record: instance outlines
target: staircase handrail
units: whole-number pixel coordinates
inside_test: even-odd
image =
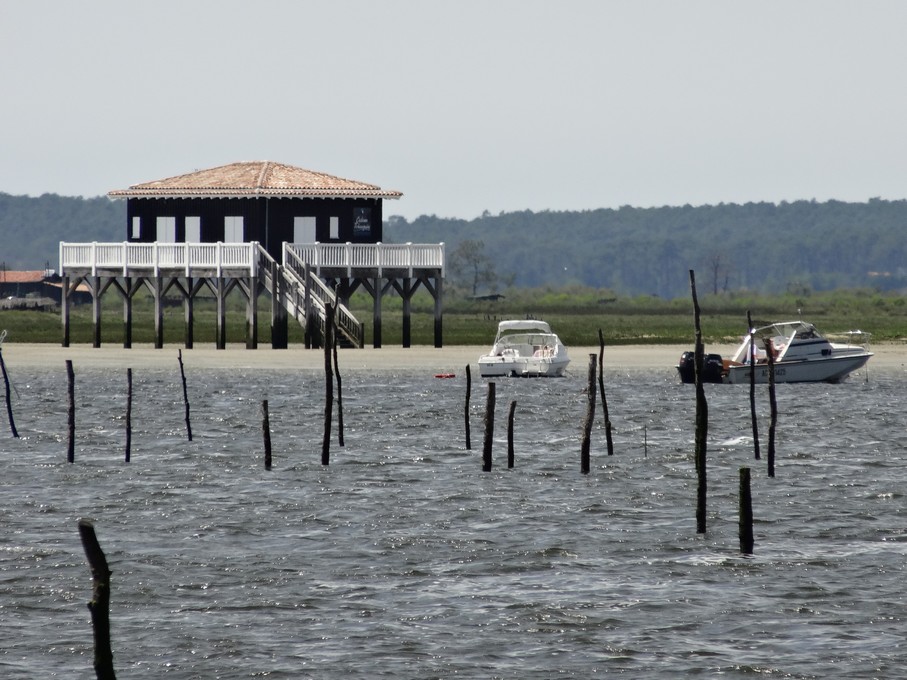
[[[336,304],[335,322],[340,330],[355,344],[361,348],[363,342],[363,330],[362,325],[345,305],[337,300],[335,292],[318,277],[315,272],[310,270],[308,282],[312,300],[324,311],[328,305]],[[286,275],[295,279],[296,285],[290,287],[297,290],[305,290],[306,280],[306,264],[298,254],[284,243],[284,268]]]

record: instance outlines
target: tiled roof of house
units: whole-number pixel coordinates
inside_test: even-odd
[[[0,283],[37,283],[41,282],[48,277],[48,272],[44,270],[16,271],[0,270]]]
[[[240,162],[159,180],[133,185],[126,189],[110,191],[107,195],[114,198],[167,197],[252,197],[256,196],[333,198],[350,197],[382,198],[395,199],[403,196],[400,191],[384,190],[375,185],[342,178],[289,165],[267,161],[250,162]]]

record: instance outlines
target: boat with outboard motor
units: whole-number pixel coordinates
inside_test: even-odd
[[[559,377],[563,375],[570,360],[565,346],[546,322],[537,320],[506,320],[500,322],[495,340],[489,353],[480,357],[478,361],[481,377],[511,376],[520,377]]]
[[[813,324],[798,320],[774,323],[750,330],[730,359],[723,359],[719,354],[706,354],[703,361],[703,382],[737,384],[750,382],[750,374],[755,368],[755,383],[769,382],[769,368],[766,340],[773,357],[775,382],[822,382],[835,383],[843,381],[849,374],[863,367],[872,355],[865,346],[870,334],[860,331],[850,331],[845,334],[851,342],[832,342],[828,337],[821,335]],[[684,352],[677,367],[682,383],[695,383],[694,352]],[[850,344],[857,340],[864,344]]]

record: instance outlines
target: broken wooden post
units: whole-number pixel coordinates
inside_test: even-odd
[[[753,553],[754,544],[752,502],[750,480],[750,468],[746,467],[741,467],[739,471],[739,535],[740,549],[743,554],[750,555]]]
[[[490,472],[492,468],[492,449],[494,430],[494,414],[496,395],[496,384],[489,381],[484,422],[485,424],[483,450],[483,472]]]
[[[594,419],[596,376],[596,356],[590,353],[589,358],[586,395],[587,395],[587,412],[583,427],[583,434],[581,448],[581,474],[588,474],[590,471],[590,464],[591,432]]]
[[[609,417],[609,413],[605,391],[603,363],[604,343],[604,336],[600,327],[598,331],[600,344],[598,363],[598,370],[599,374],[598,378],[605,424],[605,432],[606,436],[607,452],[609,456],[613,455],[612,425]]]
[[[66,364],[68,383],[68,439],[67,460],[70,464],[74,462],[75,419],[75,407],[74,374],[72,360],[66,360]]]
[[[775,390],[775,371],[774,358],[772,350],[772,341],[768,337],[765,341],[765,346],[768,357],[769,375],[768,387],[770,407],[770,422],[768,436],[768,458],[767,465],[769,477],[775,477],[775,433],[777,421],[777,404]]]
[[[264,452],[264,464],[266,470],[271,470],[272,464],[272,455],[270,429],[268,399],[262,400],[262,425]]]
[[[753,331],[753,324],[750,311],[747,311],[747,316],[748,332],[750,335],[749,352],[750,380],[750,404],[752,428],[754,445],[754,456],[756,460],[760,460],[760,449],[755,396],[755,375],[756,371],[755,362],[755,344],[756,340]]]
[[[193,438],[192,433],[190,417],[190,406],[188,398],[187,384],[181,350],[178,350],[178,358],[180,369],[185,410],[185,420],[187,431],[188,440],[192,441]]]
[[[471,450],[470,425],[470,414],[471,382],[471,372],[470,365],[466,364],[466,387],[464,412],[465,426],[465,446],[466,450]]]
[[[88,604],[91,615],[94,638],[94,669],[99,680],[115,680],[112,650],[110,640],[109,606],[110,600],[110,570],[104,554],[100,546],[92,522],[81,518],[77,525],[93,578],[93,588],[92,599]]]
[[[508,416],[508,468],[513,468],[515,461],[513,438],[513,427],[515,410],[517,403],[514,399],[511,403]]]
[[[125,454],[125,462],[130,462],[131,456],[132,420],[131,422],[132,408],[133,388],[132,369],[127,367],[127,400],[125,422],[126,433]]]
[[[704,349],[703,345],[700,318],[701,312],[696,291],[694,269],[689,271],[694,313],[695,348],[694,354],[696,407],[695,426],[695,458],[698,481],[697,490],[697,504],[696,511],[697,533],[706,533],[707,481],[706,457],[708,426],[708,407],[703,384],[703,377]]]

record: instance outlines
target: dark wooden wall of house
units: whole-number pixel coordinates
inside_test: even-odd
[[[323,243],[331,242],[376,243],[383,239],[382,200],[369,198],[339,198],[335,199],[282,197],[220,198],[153,198],[131,198],[127,200],[126,240],[148,242],[156,240],[156,217],[175,217],[177,243],[185,240],[185,217],[199,216],[202,242],[224,241],[224,217],[229,216],[243,216],[245,241],[259,241],[276,260],[281,261],[283,241],[293,241],[294,217],[316,217],[316,240]],[[330,217],[338,217],[338,238],[330,239]],[[141,233],[137,239],[132,236],[133,217],[139,217]]]

